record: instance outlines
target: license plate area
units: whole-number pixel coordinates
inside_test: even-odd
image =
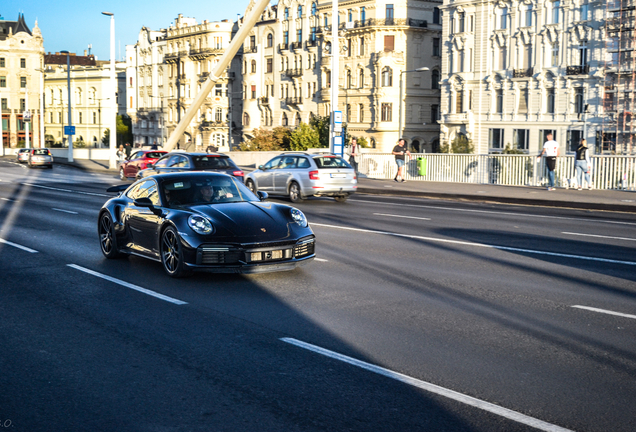
[[[252,252],[249,253],[250,262],[262,262],[278,260],[284,259],[288,259],[292,258],[292,249],[278,249],[276,250],[272,250]]]
[[[332,173],[331,176],[331,178],[346,178],[346,174],[342,173]]]

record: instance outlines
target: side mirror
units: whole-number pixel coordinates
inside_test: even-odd
[[[257,194],[260,200],[261,201],[265,201],[268,197],[268,193],[263,191],[257,191]]]
[[[143,197],[134,200],[134,205],[140,207],[145,207],[152,208],[155,206],[154,205],[150,199],[151,198]]]

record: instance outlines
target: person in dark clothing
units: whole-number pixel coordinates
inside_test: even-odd
[[[130,159],[132,148],[132,147],[129,142],[125,143],[124,148],[126,156],[126,159]]]
[[[589,156],[589,150],[586,145],[586,140],[582,139],[579,146],[576,150],[575,161],[575,167],[578,189],[578,190],[582,190],[583,173],[585,175],[585,179],[587,186],[591,191],[592,185],[590,178],[591,162]]]
[[[393,181],[400,182],[405,182],[404,176],[403,172],[405,163],[405,155],[409,155],[410,157],[410,153],[405,146],[405,141],[402,137],[398,142],[398,143],[393,149],[392,154],[395,155],[395,159],[398,169],[397,173]]]

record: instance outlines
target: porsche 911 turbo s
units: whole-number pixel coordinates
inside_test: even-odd
[[[314,260],[315,254],[315,237],[304,214],[294,207],[265,201],[267,193],[254,194],[239,180],[226,174],[207,172],[158,174],[141,179],[131,185],[119,185],[107,190],[119,194],[105,203],[98,215],[98,232],[101,250],[105,257],[110,259],[128,255],[136,255],[161,262],[166,273],[172,277],[184,277],[195,271],[205,271],[229,273],[253,273],[290,270]]]

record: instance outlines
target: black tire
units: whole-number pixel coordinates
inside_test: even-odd
[[[304,199],[301,194],[301,191],[299,186],[297,182],[292,182],[289,187],[289,199],[294,203],[298,203],[303,201]]]
[[[128,179],[127,178],[125,175],[123,167],[121,167],[119,171],[119,174],[120,180],[124,181]]]
[[[169,226],[161,234],[160,246],[161,260],[164,269],[169,276],[175,278],[179,278],[187,276],[191,273],[185,266],[181,241],[177,231],[173,227]]]
[[[336,202],[343,203],[348,199],[348,196],[346,195],[342,196],[335,196],[334,198]]]
[[[114,222],[109,212],[103,212],[100,216],[98,224],[98,231],[101,251],[107,259],[115,259],[121,257],[121,253],[118,246],[114,230]]]
[[[254,193],[258,192],[257,191],[256,185],[254,183],[251,179],[248,179],[246,183],[246,186]]]

